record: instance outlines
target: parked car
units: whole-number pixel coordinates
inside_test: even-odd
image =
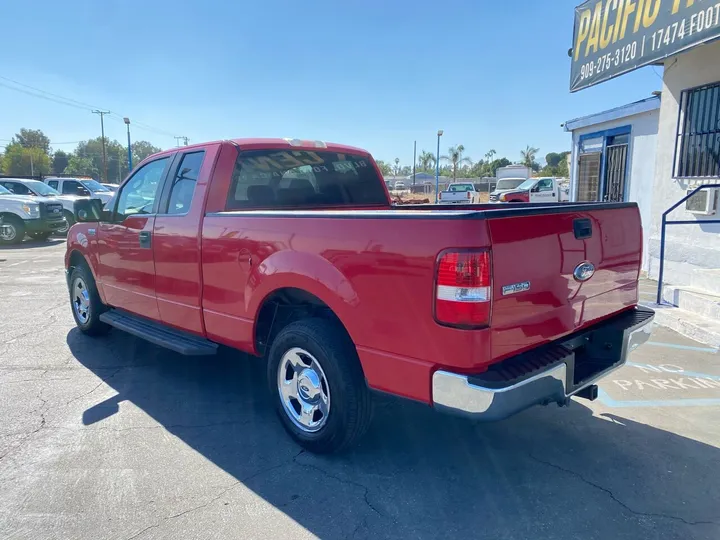
[[[43,197],[55,200],[61,203],[63,207],[63,216],[66,222],[66,226],[57,231],[58,234],[66,234],[69,227],[75,223],[74,210],[74,201],[80,198],[89,198],[76,195],[63,195],[48,185],[38,180],[7,178],[1,178],[0,184],[15,194],[33,197]]]
[[[404,190],[406,189],[406,185],[404,181],[396,181],[395,184],[394,189],[400,191],[400,190]]]
[[[99,199],[107,203],[114,193],[104,186],[96,180],[79,178],[58,178],[50,177],[43,180],[46,184],[64,195],[89,196]]]
[[[554,178],[545,177],[547,178],[531,178],[519,185],[516,189],[504,191],[500,194],[497,200],[491,202],[527,202],[536,203],[567,202],[569,199],[569,192]]]
[[[26,234],[35,239],[46,239],[53,233],[66,226],[62,211],[62,205],[58,202],[51,199],[39,198],[13,194],[4,187],[0,185],[0,218],[2,218],[2,225],[0,229],[0,245],[16,244],[22,242]]]
[[[451,183],[446,190],[439,193],[439,202],[443,204],[475,204],[480,203],[480,192],[477,191],[473,183]]]
[[[598,380],[625,363],[628,352],[648,339],[654,312],[637,306],[642,239],[640,216],[636,203],[569,204],[563,208],[526,205],[455,209],[451,206],[392,206],[373,158],[361,149],[316,141],[272,139],[243,139],[177,148],[151,156],[139,165],[105,209],[98,200],[75,201],[79,222],[70,229],[65,260],[73,316],[81,333],[98,336],[115,327],[185,355],[213,355],[221,344],[262,358],[266,364],[268,388],[282,425],[297,443],[314,452],[336,452],[355,443],[370,425],[373,389],[481,420],[500,420],[536,404],[567,404],[571,396],[595,399]]]

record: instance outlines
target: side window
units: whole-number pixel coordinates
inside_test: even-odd
[[[30,195],[32,194],[28,188],[23,184],[16,182],[7,182],[3,185],[14,194],[19,195]]]
[[[189,211],[198,177],[203,162],[205,151],[199,151],[185,154],[182,159],[173,180],[170,193],[167,211],[168,214],[185,214]]]
[[[538,184],[538,190],[541,191],[552,191],[552,179],[543,179],[545,180],[541,180]]]
[[[47,184],[52,188],[56,190],[58,189],[58,181],[56,180],[52,180],[47,182]]]
[[[136,214],[150,214],[154,212],[154,206],[165,168],[168,164],[169,156],[151,162],[138,169],[125,184],[120,192],[116,213],[121,218]]]
[[[62,187],[62,194],[81,195],[89,195],[89,191],[79,182],[74,180],[64,180]]]

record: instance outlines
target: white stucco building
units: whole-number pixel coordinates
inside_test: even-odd
[[[633,201],[638,203],[644,228],[644,245],[643,268],[651,279],[659,278],[663,213],[700,185],[720,184],[720,39],[695,46],[661,60],[664,67],[662,93],[658,96],[566,122],[565,129],[574,135],[571,166],[571,196],[573,201]],[[676,308],[661,307],[658,311],[658,320],[702,341],[720,346],[720,223],[710,223],[720,220],[720,189],[704,189],[667,216],[668,221],[683,221],[666,227],[663,284],[663,301]]]
[[[652,225],[651,213],[660,108],[660,96],[654,96],[644,100],[565,122],[565,130],[571,132],[573,139],[570,166],[570,201],[599,201],[610,200],[618,202],[633,201],[638,203],[644,229],[649,230]],[[646,234],[644,241],[643,271],[648,272],[649,268],[648,238]]]

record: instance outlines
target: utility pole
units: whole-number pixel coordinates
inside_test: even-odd
[[[93,110],[92,113],[100,115],[101,121],[102,149],[103,157],[104,180],[107,182],[108,181],[108,171],[106,151],[106,145],[104,131],[104,115],[110,113],[110,111]]]
[[[417,143],[418,142],[414,141],[414,147],[413,168],[413,186],[415,186],[416,180],[416,162],[417,160],[416,155],[417,147]]]
[[[188,146],[188,144],[189,138],[186,136],[174,136],[174,137],[176,140],[176,146],[181,146],[180,143],[181,139],[184,143],[184,146]]]

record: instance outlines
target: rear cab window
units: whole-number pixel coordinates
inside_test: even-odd
[[[260,208],[302,208],[386,206],[388,202],[382,179],[379,175],[370,157],[364,154],[340,153],[331,151],[287,150],[241,151],[236,162],[226,206],[227,210],[236,210]]]

